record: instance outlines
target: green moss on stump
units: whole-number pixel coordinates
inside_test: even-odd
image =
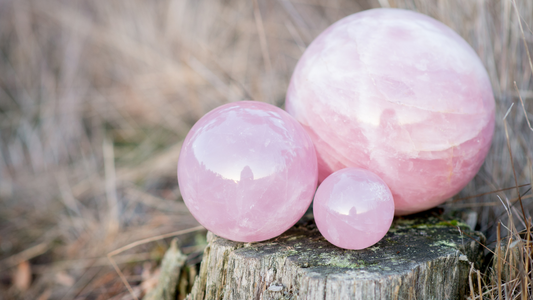
[[[462,297],[465,291],[468,271],[472,263],[477,264],[482,253],[480,242],[484,242],[484,237],[479,233],[472,231],[462,221],[446,219],[435,210],[427,213],[395,219],[389,231],[383,239],[371,247],[361,250],[347,250],[336,247],[323,238],[315,225],[312,215],[308,215],[281,236],[267,241],[255,243],[236,243],[209,234],[208,256],[204,256],[201,274],[195,291],[188,299],[283,299],[287,298],[318,299],[337,299],[339,295],[354,295],[348,299],[407,299],[412,296],[422,299],[428,298],[443,299]],[[223,260],[226,266],[221,270],[211,268]]]

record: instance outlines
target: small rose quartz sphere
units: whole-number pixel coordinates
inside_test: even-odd
[[[323,181],[316,192],[313,205],[313,211],[316,224],[319,230],[328,241],[338,247],[357,250],[366,248],[380,241],[388,231],[394,218],[394,201],[390,190],[382,179],[370,171],[358,168],[346,168],[332,174]]]
[[[234,241],[251,242],[266,240],[278,236],[297,222],[303,215],[311,203],[317,184],[317,162],[315,150],[312,142],[300,124],[287,113],[281,109],[265,103],[250,101],[242,101],[221,106],[208,113],[195,124],[188,134],[183,144],[178,163],[178,177],[179,185],[185,204],[199,223],[215,234]]]
[[[482,164],[490,146],[494,128],[495,103],[488,75],[476,53],[460,36],[443,24],[427,16],[411,11],[396,9],[373,9],[349,16],[332,25],[316,38],[301,57],[293,74],[286,98],[286,110],[302,124],[311,137],[316,147],[319,167],[319,182],[335,171],[347,167],[358,167],[371,170],[386,182],[394,197],[397,216],[423,211],[440,204],[461,190],[475,175]]]

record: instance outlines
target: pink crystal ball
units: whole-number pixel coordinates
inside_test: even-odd
[[[335,171],[347,167],[358,167],[373,171],[387,183],[394,197],[397,216],[423,211],[440,204],[461,190],[475,175],[482,164],[490,146],[494,128],[495,103],[488,75],[476,53],[460,36],[443,24],[427,16],[410,11],[397,9],[373,9],[349,16],[332,25],[316,38],[301,57],[293,74],[286,98],[286,110],[302,124],[315,144],[319,168],[319,182]]]
[[[278,236],[297,222],[303,215],[311,203],[316,188],[318,175],[316,153],[312,142],[300,124],[286,112],[279,108],[265,103],[250,101],[243,101],[220,106],[202,117],[192,128],[184,141],[178,163],[178,181],[184,202],[196,220],[209,230],[217,235],[234,241],[251,242],[266,240]]]
[[[370,171],[358,168],[345,168],[330,175],[320,185],[314,198],[313,211],[316,224],[323,236],[331,243],[341,248],[358,250],[366,248],[380,241],[388,231],[394,218],[394,201],[391,192],[383,180],[378,176]]]

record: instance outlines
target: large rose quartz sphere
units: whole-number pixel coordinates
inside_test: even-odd
[[[192,128],[184,141],[178,163],[178,176],[179,186],[185,203],[198,222],[217,235],[234,241],[249,242],[266,240],[278,236],[297,222],[303,215],[311,203],[317,184],[317,162],[315,150],[311,140],[298,122],[280,108],[264,103],[249,101],[242,101],[221,106],[202,117]]]
[[[358,250],[366,248],[380,241],[388,231],[394,218],[394,202],[392,194],[384,181],[375,174],[367,170],[355,168],[346,168],[332,174],[324,180],[317,190],[313,204],[313,211],[316,224],[323,236],[331,243],[341,248]]]
[[[434,207],[460,191],[477,173],[488,151],[493,134],[495,105],[489,77],[476,53],[460,36],[443,24],[425,15],[401,9],[373,9],[349,16],[332,25],[314,40],[300,59],[292,77],[286,100],[286,110],[302,124],[313,140],[317,151],[320,182],[333,172],[346,167],[359,167],[373,171],[387,183],[394,197],[397,215],[411,214]]]

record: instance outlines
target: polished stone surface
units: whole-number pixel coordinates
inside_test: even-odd
[[[347,167],[359,167],[373,171],[387,183],[394,196],[397,215],[410,214],[436,206],[460,191],[474,176],[482,164],[490,146],[494,128],[494,100],[488,75],[476,53],[460,36],[440,22],[419,13],[396,9],[373,9],[349,16],[332,25],[312,42],[300,60],[293,74],[286,98],[286,110],[302,124],[311,137],[317,150],[320,182],[334,171]]]
[[[265,103],[250,101],[242,101],[224,105],[208,113],[195,124],[185,139],[178,162],[178,176],[179,186],[185,203],[193,215],[204,227],[222,237],[236,241],[248,242],[261,241],[275,237],[287,230],[301,218],[311,203],[317,184],[317,163],[315,150],[311,140],[298,122],[283,110]]]
[[[316,192],[313,204],[313,213],[317,227],[324,237],[331,243],[341,248],[359,250],[371,246],[381,240],[389,230],[394,217],[394,201],[391,193],[384,181],[375,174],[367,170],[356,168],[346,168],[332,174],[323,181]]]

